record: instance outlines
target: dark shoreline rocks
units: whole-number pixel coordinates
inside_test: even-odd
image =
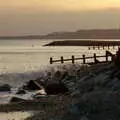
[[[41,82],[36,82],[39,80],[35,81],[37,80],[29,80],[31,81],[27,82],[27,85],[24,85],[23,90],[25,89],[30,90],[40,90],[44,89],[47,95],[51,95],[64,94],[68,92],[69,91],[65,84],[63,83],[55,83],[53,82],[49,83],[48,82],[46,86],[42,86],[44,85],[39,83]],[[17,93],[21,92],[23,91],[19,91]]]
[[[99,64],[86,67],[81,69],[80,66],[78,69],[73,67],[66,69],[64,67],[64,71],[57,71],[59,70],[54,71],[54,74],[49,74],[49,78],[45,76],[46,79],[42,78],[37,78],[35,81],[42,85],[45,88],[47,88],[47,85],[54,85],[64,83],[65,87],[67,87],[69,91],[69,95],[67,95],[63,93],[61,98],[61,94],[53,95],[55,96],[49,95],[47,95],[43,97],[36,98],[30,102],[29,100],[19,103],[14,106],[15,107],[17,106],[16,110],[35,110],[45,110],[44,115],[41,112],[37,115],[35,115],[27,120],[40,120],[45,117],[47,118],[43,120],[96,120],[119,120],[120,116],[120,76],[120,69],[115,66],[114,63],[105,63],[103,64]],[[74,99],[77,101],[73,102],[69,101],[69,99]],[[49,97],[52,97],[52,99],[48,105]],[[51,108],[49,105],[52,103]],[[17,107],[21,104],[20,108]],[[54,105],[54,110],[53,107],[53,103]],[[0,107],[1,108],[4,106]]]
[[[65,94],[70,91],[68,89],[62,80],[63,79],[69,74],[66,74],[66,71],[63,75],[60,71],[56,71],[52,76],[51,73],[48,73],[48,76],[46,76],[43,78],[36,78],[35,80],[31,80],[26,83],[27,84],[23,86],[23,89],[30,90],[40,90],[44,89],[47,95],[54,95],[61,94]]]
[[[23,89],[32,90],[41,90],[42,88],[42,86],[35,80],[31,80],[27,82],[26,85],[23,86]]]
[[[3,91],[1,92],[6,91],[11,91],[11,86],[7,84],[2,85],[0,87],[0,91]]]
[[[24,89],[20,89],[15,93],[18,94],[26,94],[26,91]]]
[[[20,98],[16,97],[12,97],[12,100],[11,98],[10,103],[16,103],[23,102],[27,101],[27,100]]]

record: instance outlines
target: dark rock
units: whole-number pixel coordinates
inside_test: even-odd
[[[0,91],[11,91],[11,86],[7,84],[3,84],[5,85],[0,86]]]
[[[52,84],[48,84],[45,89],[45,90],[48,95],[53,94],[58,94],[62,93],[63,94],[68,92],[68,88],[66,87],[64,83],[57,83],[59,84],[55,83],[50,83]]]
[[[22,89],[18,90],[16,94],[26,94],[26,91]]]
[[[10,101],[11,103],[13,102],[17,103],[15,102],[25,102],[26,100],[21,98],[15,97],[13,97]]]
[[[25,87],[24,85],[23,88],[23,89],[34,90],[41,90],[43,87],[35,80],[30,80]]]
[[[68,72],[64,72],[62,76],[62,80],[68,78],[69,75]]]
[[[112,89],[112,90],[116,91],[120,90],[120,80],[118,78],[114,78],[108,85],[108,87],[111,87]]]
[[[34,80],[42,86],[45,86],[46,85],[46,81],[40,78],[36,78],[38,79]]]

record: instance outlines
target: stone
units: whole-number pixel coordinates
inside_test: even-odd
[[[16,94],[26,94],[26,91],[22,89],[18,90]]]
[[[43,96],[47,95],[47,94],[44,89],[40,90],[37,90],[33,96],[35,98],[41,98]]]
[[[27,85],[23,87],[23,89],[34,90],[41,90],[42,88],[42,86],[35,80],[30,80],[27,84]]]
[[[120,80],[119,79],[115,77],[109,84],[109,85],[112,89],[112,90],[116,91],[120,90]]]
[[[11,86],[7,84],[2,85],[0,87],[0,91],[11,91]]]
[[[83,116],[79,119],[82,120],[90,120],[85,116]]]
[[[13,103],[16,102],[14,103],[19,102],[25,102],[26,100],[21,98],[15,97],[11,97],[13,98],[9,101],[12,103]]]
[[[54,94],[52,95],[57,94],[61,94],[59,93],[63,94],[68,92],[69,91],[67,87],[66,87],[64,83],[57,83],[59,84],[55,83],[50,83],[52,84],[48,84],[45,89],[46,93],[49,95]]]

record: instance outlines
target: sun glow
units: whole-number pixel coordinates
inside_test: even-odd
[[[49,10],[55,11],[53,10],[62,11],[71,11],[88,10],[100,9],[111,8],[120,8],[120,0],[83,0],[85,1],[81,0],[3,0],[5,1],[1,0],[0,1],[0,7],[13,8],[20,9],[25,8],[23,9],[31,8],[35,9],[35,8],[39,10],[46,10],[51,11]]]

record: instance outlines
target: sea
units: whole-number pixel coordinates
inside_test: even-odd
[[[17,40],[18,39],[14,40],[0,40],[0,85],[7,84],[8,84],[12,86],[13,91],[17,88],[21,86],[27,81],[31,79],[35,79],[40,76],[45,72],[42,71],[45,71],[51,67],[54,67],[58,65],[61,65],[61,63],[53,63],[52,65],[49,63],[50,59],[50,57],[53,57],[54,60],[59,60],[62,55],[65,59],[70,58],[73,54],[75,56],[75,58],[80,57],[84,54],[87,56],[93,56],[94,53],[96,53],[96,55],[105,55],[105,51],[109,49],[107,47],[104,49],[90,49],[89,51],[88,47],[76,46],[44,46],[44,45],[53,41],[58,41],[58,39],[56,40],[50,40],[52,39],[46,40],[37,39],[29,40],[25,40],[21,39]],[[0,103],[6,102],[4,98],[8,93],[2,92],[0,92]],[[118,49],[117,45],[113,50],[113,47],[110,47],[109,51],[110,51],[113,53],[115,53]],[[78,60],[74,62],[77,64],[82,64],[82,61]],[[71,61],[67,62],[67,61],[63,64],[72,64]]]

